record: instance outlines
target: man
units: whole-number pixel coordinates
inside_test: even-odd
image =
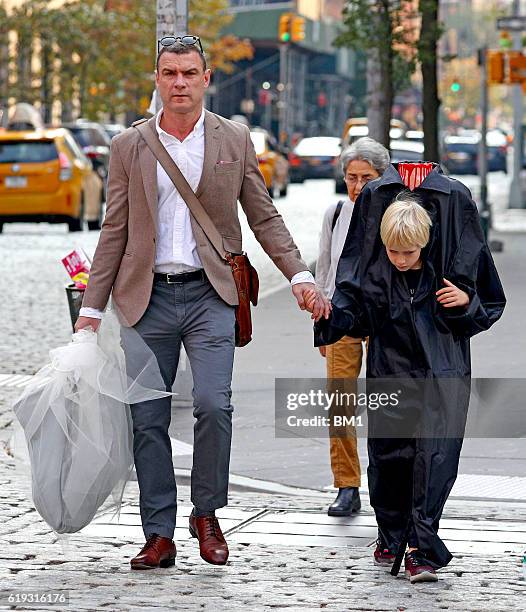
[[[231,382],[235,337],[235,305],[239,302],[230,267],[219,257],[175,187],[134,127],[113,139],[109,175],[107,211],[76,330],[91,325],[96,331],[111,291],[124,326],[135,328],[155,354],[168,391],[174,383],[181,341],[189,357],[194,381],[194,448],[191,495],[194,506],[189,525],[191,534],[199,540],[201,558],[212,564],[226,564],[229,551],[214,511],[226,505],[231,436]],[[148,122],[193,189],[222,236],[225,251],[242,252],[241,231],[237,213],[237,199],[241,202],[252,230],[266,252],[292,284],[292,290],[300,308],[305,309],[304,294],[312,289],[314,280],[266,191],[247,127],[222,118],[203,109],[203,98],[211,78],[198,37],[162,38],[156,66],[156,84],[164,108]],[[131,405],[134,434],[134,455],[140,493],[141,516],[146,545],[131,562],[133,570],[174,565],[176,550],[173,538],[176,514],[176,490],[169,434],[171,407],[169,398]],[[314,315],[329,314],[328,301]]]

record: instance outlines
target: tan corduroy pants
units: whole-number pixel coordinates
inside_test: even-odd
[[[356,380],[360,374],[363,354],[363,339],[346,336],[337,342],[326,347],[326,359],[328,386],[328,392],[335,392],[356,393]],[[331,426],[329,430],[331,466],[334,479],[334,486],[338,488],[349,487],[360,487],[361,475],[359,458],[357,450],[356,430],[353,426],[339,427]],[[329,414],[332,423],[334,415],[354,415],[354,404],[349,405],[336,407],[332,405]]]

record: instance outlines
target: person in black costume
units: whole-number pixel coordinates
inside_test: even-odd
[[[390,566],[409,544],[405,565],[411,581],[437,580],[435,570],[448,564],[452,556],[438,535],[439,522],[444,505],[455,481],[469,402],[469,381],[471,373],[469,337],[489,328],[503,314],[505,296],[489,249],[484,239],[477,210],[468,190],[459,182],[444,176],[436,164],[410,198],[396,165],[391,165],[383,176],[365,186],[354,210],[345,246],[339,263],[331,317],[315,323],[315,346],[326,345],[346,335],[370,337],[367,365],[368,389],[375,379],[398,378],[414,379],[432,384],[403,417],[411,416],[404,432],[413,427],[412,433],[400,438],[400,418],[392,419],[385,413],[369,413],[368,472],[370,499],[376,514],[379,530],[378,544],[374,556],[377,564]],[[398,244],[384,246],[380,230],[385,211],[399,195],[398,201],[384,224],[384,239],[390,242],[385,226],[390,226]],[[411,214],[404,212],[404,201]]]

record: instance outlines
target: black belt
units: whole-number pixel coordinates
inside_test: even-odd
[[[167,284],[182,283],[197,280],[205,280],[206,276],[204,270],[200,269],[195,271],[177,274],[163,273],[154,273],[154,280],[169,283]]]

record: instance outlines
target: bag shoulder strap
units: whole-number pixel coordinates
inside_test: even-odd
[[[160,141],[154,127],[147,121],[133,126],[140,134],[142,138],[174,184],[182,198],[183,198],[195,219],[202,229],[212,244],[214,248],[222,259],[228,261],[227,255],[223,246],[223,241],[221,235],[184,176],[176,164]]]
[[[332,231],[334,231],[335,226],[338,219],[340,215],[344,201],[340,200],[337,204],[332,221],[331,230]]]

